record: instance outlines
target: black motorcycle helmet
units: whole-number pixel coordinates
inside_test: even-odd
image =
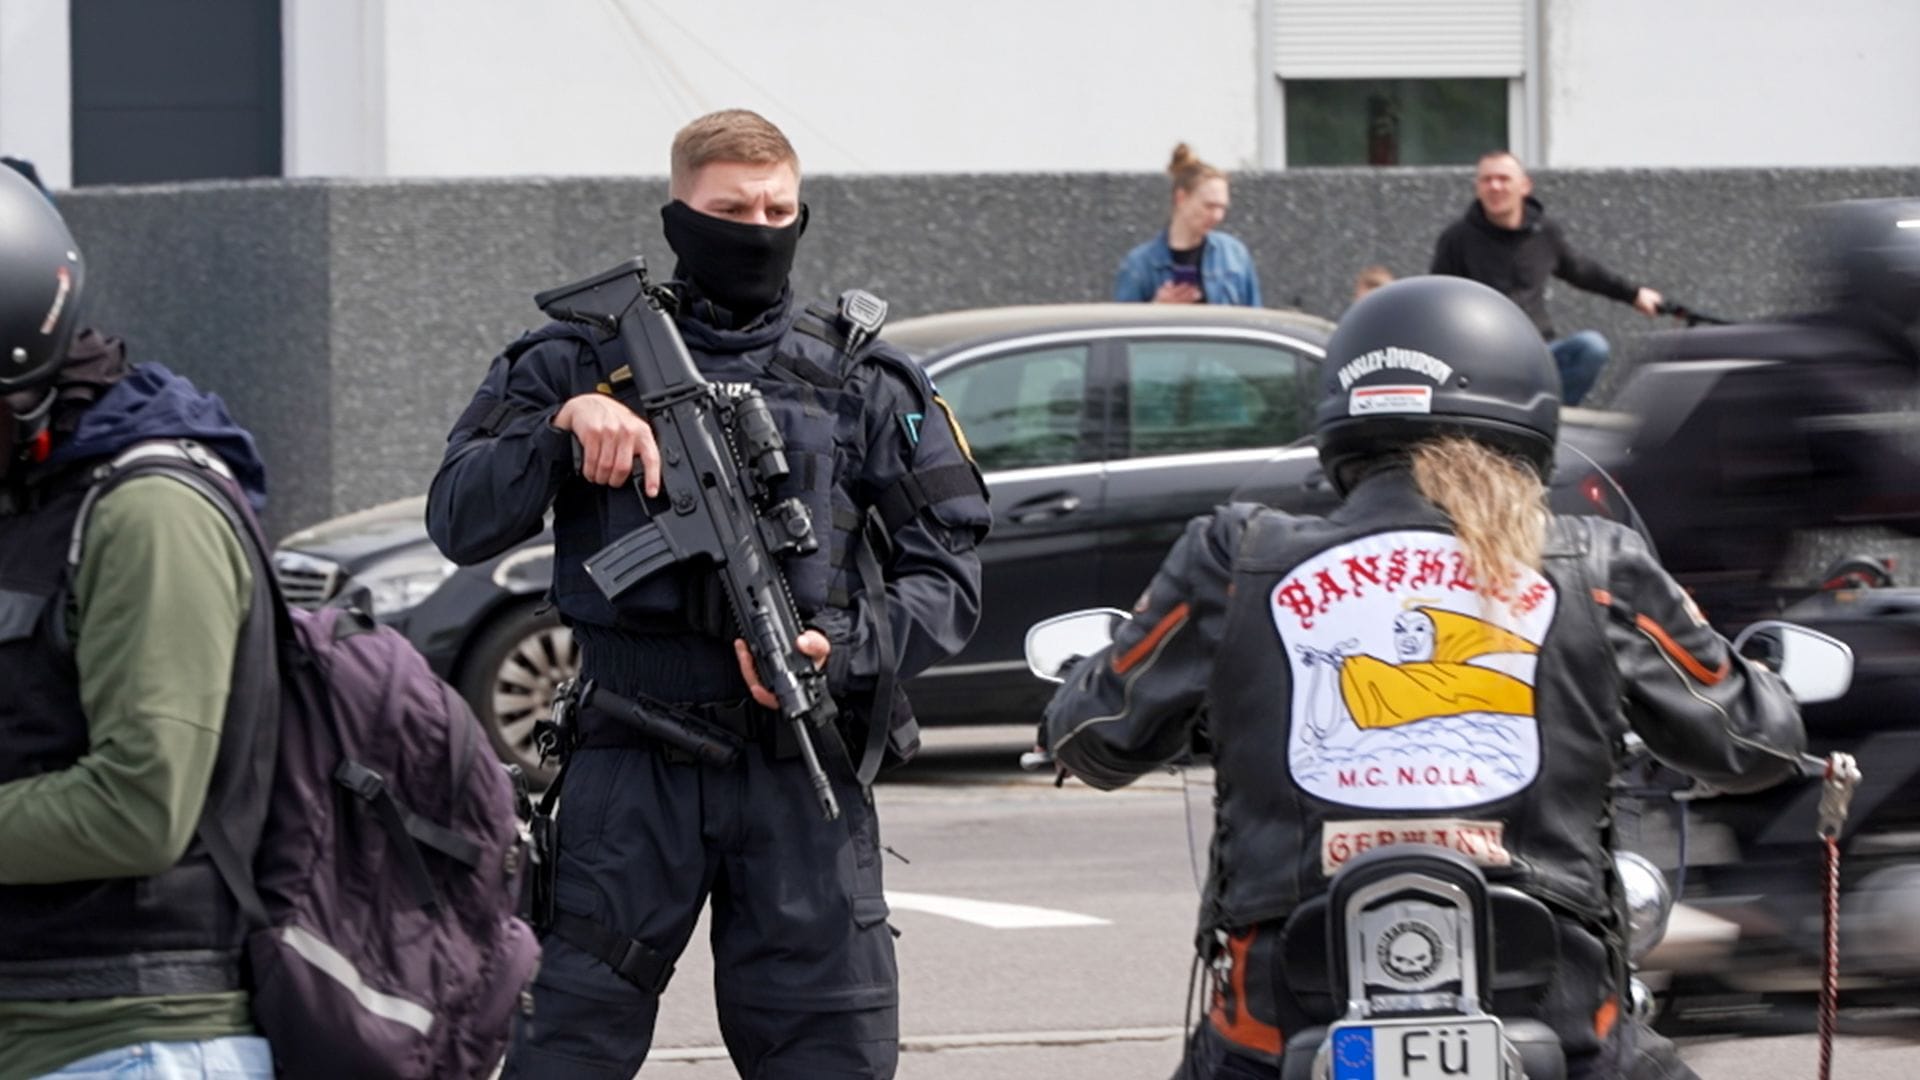
[[[50,202],[31,182],[12,169],[0,168],[0,395],[41,388],[52,381],[65,358],[76,329],[85,268],[66,224]]]
[[[1840,202],[1822,207],[1819,216],[1828,251],[1836,300],[1840,305],[1863,307],[1877,312],[1910,333],[1920,330],[1920,196]]]
[[[1546,479],[1551,472],[1559,420],[1561,382],[1547,346],[1529,318],[1502,294],[1477,282],[1454,276],[1423,276],[1399,280],[1371,292],[1344,314],[1329,342],[1315,420],[1317,446],[1325,474],[1344,495],[1357,474],[1357,466],[1442,434],[1472,437],[1529,463]]]

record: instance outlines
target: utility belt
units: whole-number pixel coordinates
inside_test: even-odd
[[[554,887],[558,850],[555,814],[573,750],[585,748],[651,746],[668,762],[732,767],[745,745],[759,744],[775,759],[801,756],[791,725],[781,722],[778,715],[748,699],[735,702],[678,704],[645,697],[629,698],[604,689],[590,679],[564,681],[555,691],[550,716],[536,725],[534,739],[543,764],[558,759],[561,767],[537,803],[523,792],[518,807],[530,833],[532,860],[527,918],[541,932],[557,926]]]
[[[573,730],[569,748],[618,748],[650,746],[670,763],[729,767],[746,745],[759,745],[775,760],[800,756],[791,725],[782,722],[778,715],[748,699],[713,703],[670,703],[646,697],[628,698],[584,680],[573,687],[570,721]]]

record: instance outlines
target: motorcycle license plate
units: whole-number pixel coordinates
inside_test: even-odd
[[[1502,1039],[1499,1021],[1492,1017],[1425,1017],[1409,1019],[1335,1024],[1328,1036],[1332,1066],[1331,1080],[1501,1080],[1503,1073]]]

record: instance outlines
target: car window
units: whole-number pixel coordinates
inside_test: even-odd
[[[1171,340],[1132,342],[1129,347],[1127,365],[1130,422],[1127,453],[1131,457],[1280,446],[1300,436],[1303,424],[1299,354],[1277,346],[1235,341]]]
[[[1084,404],[1086,399],[1089,349],[1085,344],[1008,353],[974,362],[941,374],[938,379],[941,394],[960,421],[976,461],[982,471],[1078,463],[1090,457],[1082,435]]]

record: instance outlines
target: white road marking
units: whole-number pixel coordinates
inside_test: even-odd
[[[1015,904],[888,890],[885,895],[890,908],[901,911],[915,911],[942,916],[994,929],[1024,929],[1108,925],[1108,920],[1072,912]]]
[[[902,1052],[930,1052],[939,1050],[1023,1046],[1061,1046],[1101,1044],[1119,1042],[1153,1042],[1183,1038],[1185,1032],[1179,1027],[1129,1028],[937,1035],[903,1035],[899,1041]],[[724,1047],[679,1047],[656,1049],[649,1054],[647,1062],[690,1062],[725,1059],[729,1054]]]

